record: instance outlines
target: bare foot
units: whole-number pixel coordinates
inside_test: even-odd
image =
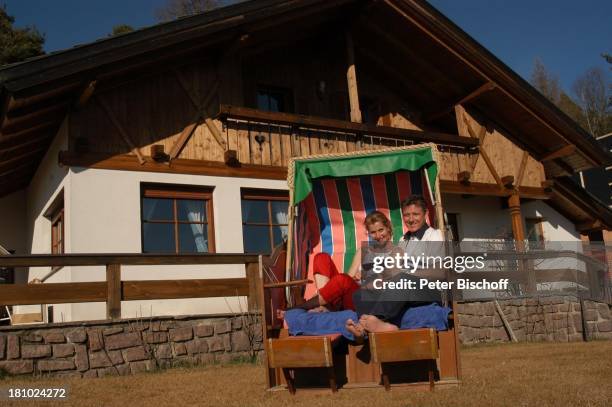
[[[355,339],[355,342],[359,343],[363,342],[365,334],[365,331],[362,326],[358,323],[356,324],[352,319],[348,319],[345,325],[345,327],[350,333],[354,335]]]
[[[277,319],[279,319],[284,320],[285,312],[285,310],[277,309],[276,314]]]
[[[387,332],[396,331],[400,329],[395,325],[381,320],[375,316],[365,314],[361,316],[359,323],[367,332]]]

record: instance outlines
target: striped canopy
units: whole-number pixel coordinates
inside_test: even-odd
[[[428,204],[429,224],[435,224],[435,189],[437,174],[437,166],[434,156],[435,147],[430,146],[423,148],[395,149],[353,156],[329,157],[310,159],[296,159],[293,163],[293,199],[292,204],[295,208],[293,223],[293,233],[291,279],[312,278],[312,257],[321,251],[330,254],[338,269],[347,272],[359,246],[369,239],[364,223],[366,215],[375,210],[381,211],[392,221],[394,241],[398,241],[406,231],[401,214],[400,202],[413,194],[423,195]],[[309,297],[315,287],[308,287],[304,296]]]

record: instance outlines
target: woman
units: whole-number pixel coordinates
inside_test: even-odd
[[[360,288],[360,282],[363,270],[371,269],[374,257],[393,255],[399,250],[393,245],[392,240],[393,233],[391,223],[382,212],[374,211],[366,216],[364,223],[369,235],[374,242],[371,246],[367,246],[364,253],[358,248],[348,273],[344,274],[338,271],[329,254],[325,253],[318,253],[313,259],[313,272],[318,292],[314,297],[295,308],[310,310],[319,309],[325,307],[324,311],[352,310],[356,309],[353,299],[355,294]]]
[[[302,334],[310,332],[324,333],[340,331],[350,339],[358,339],[364,336],[365,331],[374,332],[397,330],[399,326],[386,322],[371,313],[377,313],[384,318],[390,312],[394,318],[398,312],[400,317],[405,308],[403,304],[393,303],[385,305],[367,293],[372,293],[370,277],[381,277],[371,272],[375,256],[393,256],[397,253],[403,254],[402,250],[393,245],[392,238],[393,234],[391,222],[382,212],[374,211],[366,216],[364,224],[373,243],[362,250],[359,247],[347,274],[339,273],[328,253],[319,253],[314,257],[313,271],[318,293],[314,297],[286,313],[279,310],[278,317],[282,319],[286,316],[290,331]],[[319,317],[297,313],[298,309],[322,312],[329,311],[342,311]],[[389,278],[398,270],[386,269],[382,278]]]

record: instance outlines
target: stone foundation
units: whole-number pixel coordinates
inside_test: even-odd
[[[262,351],[261,326],[256,315],[237,316],[224,316],[158,317],[146,319],[0,327],[0,372],[13,375],[36,375],[94,377],[109,375],[124,375],[168,367],[252,360]],[[583,341],[583,326],[580,301],[574,296],[545,296],[530,298],[499,300],[500,308],[519,341]],[[493,301],[460,302],[455,314],[459,324],[459,339],[464,344],[483,342],[509,342],[510,338]],[[584,317],[588,339],[612,339],[612,320],[609,304],[584,301]]]
[[[0,327],[0,372],[12,375],[36,375],[94,377],[109,375],[124,375],[152,370],[166,367],[229,362],[236,360],[254,360],[262,349],[261,327],[257,316],[253,315],[224,317],[189,317],[179,318],[157,317],[149,319],[52,324],[45,325]]]
[[[583,341],[583,324],[580,301],[575,296],[543,296],[539,297],[505,300],[498,300],[501,310],[519,342],[525,342],[556,341],[560,342],[577,341]],[[494,301],[480,301],[476,302],[462,302],[458,304],[457,314],[459,325],[459,338],[462,344],[471,344],[481,342],[505,342],[510,341],[508,333],[496,308]],[[609,304],[584,300],[584,318],[587,339],[612,339],[612,322]]]

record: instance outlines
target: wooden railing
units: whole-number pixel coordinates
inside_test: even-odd
[[[238,106],[220,105],[219,112],[219,119],[224,120],[231,119],[244,121],[288,126],[305,129],[315,129],[343,133],[351,135],[354,141],[364,140],[366,144],[392,146],[430,142],[445,146],[459,147],[469,149],[479,148],[479,140],[474,138],[462,137],[458,135],[443,133],[364,124],[347,121],[280,112],[270,112]]]
[[[15,305],[49,304],[95,302],[107,302],[107,319],[117,319],[121,317],[121,301],[243,296],[247,296],[249,311],[260,310],[261,256],[241,254],[201,254],[185,255],[163,254],[67,254],[55,255],[0,256],[0,267],[96,266],[106,266],[106,281],[32,284],[0,284],[0,306]],[[144,280],[130,281],[121,279],[121,266],[148,265],[195,265],[245,264],[246,278],[161,280]]]

